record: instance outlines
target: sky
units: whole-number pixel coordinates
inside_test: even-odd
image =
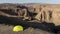
[[[0,0],[0,3],[43,3],[54,4],[60,4],[60,0]]]

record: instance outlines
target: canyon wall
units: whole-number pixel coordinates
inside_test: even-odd
[[[57,25],[60,25],[60,5],[57,5],[57,4],[0,4],[0,16],[4,16],[4,17],[16,17],[19,18],[20,20],[28,20],[31,21],[31,20],[37,20],[41,22],[44,22],[44,21],[48,23],[54,23],[57,26]],[[20,18],[21,18],[21,19]],[[0,19],[1,20],[1,19]]]

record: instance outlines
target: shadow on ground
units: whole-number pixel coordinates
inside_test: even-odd
[[[40,23],[42,22],[30,22],[18,20],[20,19],[18,18],[6,17],[0,16],[0,24],[13,25],[21,25],[26,29],[30,27],[32,27],[36,29],[36,28],[39,29],[50,32],[57,33],[57,31],[59,31],[60,27],[59,29],[60,26],[56,26],[52,23],[48,23],[44,22]]]

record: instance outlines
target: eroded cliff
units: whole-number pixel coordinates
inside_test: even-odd
[[[44,21],[48,23],[54,23],[56,25],[60,25],[60,5],[50,4],[0,4],[0,16],[8,17],[12,17],[17,18],[21,20],[27,20],[31,21],[32,20],[36,20],[41,22],[45,22]]]

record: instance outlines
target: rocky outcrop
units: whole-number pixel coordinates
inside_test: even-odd
[[[44,21],[49,23],[53,23],[57,26],[58,25],[60,25],[60,17],[59,19],[60,15],[60,5],[54,5],[56,4],[52,5],[54,4],[19,4],[21,5],[17,4],[13,5],[12,4],[10,5],[8,4],[4,5],[6,4],[1,4],[0,7],[0,16],[12,17],[23,18],[19,20],[31,20],[29,21],[33,20],[37,20],[41,22],[45,22]]]

